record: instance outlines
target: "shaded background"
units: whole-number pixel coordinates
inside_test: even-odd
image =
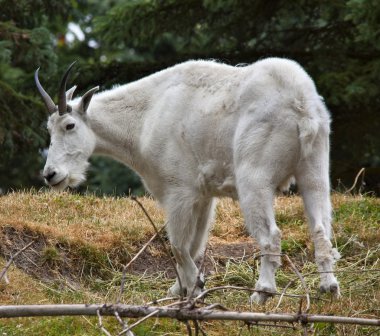
[[[298,61],[312,76],[332,115],[331,178],[334,188],[343,189],[350,187],[360,167],[366,167],[365,174],[360,177],[358,185],[365,191],[373,191],[380,195],[380,61],[380,2],[376,0],[325,1],[247,0],[155,0],[112,1],[38,0],[0,1],[0,192],[43,186],[40,172],[44,164],[43,151],[48,143],[48,135],[45,128],[47,115],[34,83],[33,76],[35,69],[40,66],[40,79],[45,88],[52,96],[56,95],[60,78],[69,63],[78,59],[70,82],[78,85],[77,93],[81,94],[98,84],[105,90],[118,83],[127,83],[179,62],[191,59],[215,59],[233,65],[252,62],[269,56],[286,57]],[[109,159],[93,158],[87,182],[81,189],[93,192],[118,195],[143,192],[139,178],[127,168]]]

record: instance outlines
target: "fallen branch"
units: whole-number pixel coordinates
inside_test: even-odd
[[[363,325],[380,327],[380,319],[374,319],[351,317],[307,314],[273,313],[240,312],[232,311],[223,311],[207,310],[200,308],[189,309],[185,308],[173,308],[149,306],[121,305],[109,305],[93,304],[89,305],[83,304],[60,304],[56,305],[44,305],[0,306],[0,318],[30,317],[43,316],[76,316],[80,315],[91,316],[98,316],[98,312],[103,316],[114,316],[116,311],[122,317],[137,318],[144,317],[155,312],[155,316],[159,318],[173,318],[181,321],[190,320],[196,320],[200,321],[211,320],[225,320],[236,321],[259,322],[266,322],[309,323],[323,322],[330,323]]]
[[[34,243],[34,240],[33,240],[21,249],[14,254],[9,260],[6,264],[5,266],[0,273],[0,281],[4,276],[6,283],[9,283],[9,281],[6,275],[6,273],[9,268],[16,257],[28,248]]]

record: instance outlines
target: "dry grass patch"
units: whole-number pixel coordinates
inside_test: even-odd
[[[38,239],[29,252],[21,255],[17,265],[21,267],[29,262],[25,270],[37,269],[32,278],[13,266],[9,274],[11,285],[0,284],[0,302],[8,304],[43,303],[114,302],[118,296],[121,277],[120,267],[155,233],[136,202],[126,198],[99,198],[91,195],[83,196],[66,193],[34,192],[14,193],[0,197],[0,253],[7,257],[32,238]],[[363,317],[379,317],[380,287],[380,200],[375,198],[334,194],[332,198],[334,211],[334,243],[344,257],[337,263],[337,275],[341,283],[342,299],[334,302],[327,296],[312,300],[311,313]],[[210,236],[207,287],[228,285],[253,287],[257,276],[259,260],[254,258],[257,247],[245,228],[238,203],[224,198],[218,205],[215,224]],[[277,222],[283,233],[283,249],[290,257],[304,276],[312,297],[319,297],[318,288],[319,282],[313,258],[313,249],[304,215],[302,201],[298,196],[276,198],[275,205]],[[155,243],[136,262],[135,268],[138,272],[128,274],[122,301],[128,304],[142,304],[164,296],[172,281],[166,272],[170,267],[159,243]],[[0,331],[9,335],[25,334],[44,335],[99,335],[95,319],[63,318],[59,319],[34,319],[18,328],[19,321],[7,321]],[[303,332],[272,327],[247,329],[245,325],[233,322],[209,322],[202,324],[208,335],[301,335]],[[232,310],[274,311],[278,302],[278,296],[263,307],[248,305],[249,293],[233,291],[215,292],[206,299],[208,303],[219,302]],[[187,331],[180,322],[152,320],[137,328],[136,334],[161,335],[183,335]],[[364,336],[377,330],[373,328],[316,324],[312,335],[347,335]],[[287,292],[295,294],[304,294],[301,282],[285,262],[277,274],[278,291],[282,290],[290,281],[295,280]],[[145,197],[140,199],[159,228],[164,224],[164,214],[151,198]],[[297,312],[299,308],[299,299],[285,298],[278,309],[282,312]],[[118,327],[113,318],[104,321],[111,331]],[[50,277],[41,276],[42,270],[50,269]],[[0,258],[0,264],[6,262]]]
[[[127,198],[113,198],[109,197],[99,198],[92,195],[82,196],[65,192],[60,193],[48,192],[35,192],[12,193],[0,198],[0,228],[8,225],[20,230],[27,229],[54,237],[63,237],[78,242],[82,242],[95,245],[100,248],[108,249],[121,244],[128,249],[129,245],[144,240],[147,234],[153,234],[153,230],[149,223],[143,218],[140,208],[131,200]],[[157,225],[162,226],[164,222],[163,212],[159,210],[151,198],[146,197],[142,201]]]

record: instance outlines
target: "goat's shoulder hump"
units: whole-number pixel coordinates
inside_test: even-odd
[[[257,69],[262,69],[268,73],[285,75],[283,74],[290,74],[293,76],[309,77],[303,67],[298,63],[296,61],[285,58],[270,57],[272,58],[266,58],[253,63],[253,67]]]

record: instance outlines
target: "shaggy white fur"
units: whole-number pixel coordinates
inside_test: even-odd
[[[198,270],[194,261],[204,250],[215,207],[215,197],[227,196],[239,199],[248,229],[257,240],[263,254],[260,273],[256,286],[257,290],[276,291],[275,272],[280,264],[280,231],[276,224],[273,209],[275,190],[285,185],[294,177],[303,198],[315,247],[316,262],[321,273],[321,289],[339,295],[339,285],[332,271],[337,254],[331,243],[331,209],[329,191],[329,146],[330,116],[311,79],[298,63],[285,59],[269,58],[244,67],[235,67],[211,61],[189,61],[159,72],[138,81],[93,95],[97,88],[92,89],[82,97],[69,102],[73,112],[60,115],[56,112],[50,116],[48,126],[52,141],[44,172],[49,178],[49,184],[58,189],[76,185],[84,180],[89,157],[94,153],[110,156],[133,168],[141,177],[146,187],[166,210],[168,231],[183,288],[189,293],[196,286],[195,295],[202,289],[196,282]],[[257,292],[251,298],[258,303],[264,303],[270,294]],[[178,280],[170,290],[171,294],[180,294]],[[71,99],[74,90],[69,90],[66,98]]]

